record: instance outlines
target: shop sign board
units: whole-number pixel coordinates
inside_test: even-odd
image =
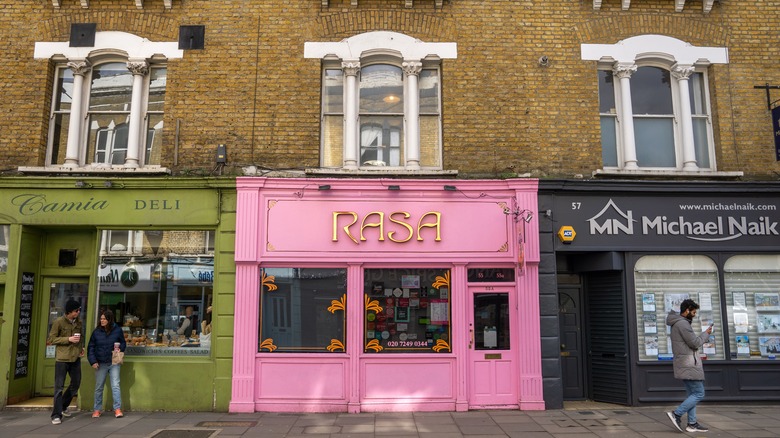
[[[135,263],[132,262],[124,264],[103,264],[99,266],[99,270],[100,292],[156,292],[160,290],[160,281],[159,276],[154,276],[153,269],[160,266],[156,264],[144,263]]]
[[[780,197],[707,196],[686,197],[670,196],[632,196],[628,195],[598,196],[585,194],[581,195],[556,195],[554,203],[555,208],[553,217],[560,227],[569,227],[576,238],[568,242],[556,239],[557,250],[618,250],[661,249],[672,250],[698,248],[705,249],[744,249],[777,248],[780,237]]]
[[[218,223],[219,205],[219,198],[217,190],[197,189],[169,189],[151,190],[129,189],[47,189],[28,188],[24,189],[5,189],[0,192],[0,211],[19,223],[28,224],[54,224],[124,226],[131,224],[142,224],[146,226],[179,225],[213,225]]]

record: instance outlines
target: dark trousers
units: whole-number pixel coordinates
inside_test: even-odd
[[[62,413],[70,404],[72,400],[77,394],[81,380],[81,374],[80,357],[73,362],[55,362],[54,397],[51,418],[62,418]],[[70,383],[67,389],[63,390],[66,375],[70,375]]]

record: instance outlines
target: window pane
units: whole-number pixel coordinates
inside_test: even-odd
[[[0,273],[4,273],[7,272],[8,262],[8,250],[9,246],[10,226],[8,225],[0,225]]]
[[[321,161],[323,167],[341,167],[343,163],[343,115],[337,115],[335,116],[324,116],[322,123],[322,157]]]
[[[55,111],[70,111],[73,93],[73,74],[71,68],[58,68],[57,90],[58,90],[54,107]]]
[[[55,114],[52,123],[54,124],[52,133],[51,156],[51,162],[48,164],[64,164],[67,147],[67,141],[69,130],[69,126],[70,114]]]
[[[360,76],[360,114],[373,113],[388,113],[403,114],[404,110],[403,97],[403,79],[402,70],[398,67],[387,65],[372,65],[361,68]]]
[[[614,167],[618,166],[617,149],[616,124],[616,116],[601,116],[601,134],[602,156],[603,166],[608,167]]]
[[[439,114],[439,81],[438,70],[432,69],[423,69],[419,76],[419,94],[420,106],[419,110],[420,114]]]
[[[331,352],[342,353],[346,351],[346,269],[284,268],[267,268],[261,270],[263,282],[261,289],[259,345],[258,352],[313,352],[326,353]]]
[[[648,118],[634,117],[634,122],[636,149],[637,158],[639,167],[676,167],[675,149],[673,127],[673,118]]]
[[[93,68],[89,107],[89,111],[93,112],[98,111],[102,112],[109,111],[129,111],[130,107],[132,91],[132,75],[124,63],[108,63]]]
[[[693,115],[704,115],[708,114],[706,107],[706,100],[704,78],[703,73],[693,73],[688,80],[689,86],[690,102],[691,110]]]
[[[90,117],[90,128],[88,140],[88,152],[87,161],[96,164],[124,164],[125,157],[127,152],[128,128],[126,121],[128,118],[128,114],[92,114]]]
[[[633,114],[647,114],[662,115],[673,114],[673,108],[671,88],[670,71],[655,67],[639,67],[635,73],[630,78]]]
[[[167,68],[152,68],[150,71],[150,81],[148,101],[148,111],[163,112],[167,81]]]
[[[611,71],[601,70],[598,72],[599,94],[599,112],[603,114],[604,113],[615,114],[616,112],[614,85],[614,77]]]
[[[367,116],[361,117],[360,126],[360,162],[362,166],[402,166],[403,116],[389,117],[372,117]]]
[[[740,360],[762,360],[772,359],[780,355],[780,292],[780,255],[738,255],[727,259],[724,268],[724,279],[729,331],[732,335],[729,340],[731,357]]]
[[[163,114],[148,114],[148,125],[146,139],[146,148],[144,164],[147,165],[161,165],[161,153],[163,138]]]
[[[365,317],[364,351],[377,353],[440,352],[450,352],[450,272],[445,269],[367,269],[364,271]]]
[[[327,69],[324,71],[323,88],[323,112],[326,114],[343,113],[343,70],[337,69]]]
[[[693,255],[670,255],[668,256],[646,256],[639,259],[635,266],[635,297],[639,359],[643,361],[654,361],[672,358],[671,341],[666,319],[671,310],[679,314],[680,303],[685,299],[693,299],[700,307],[692,323],[694,332],[698,334],[705,330],[714,321],[714,330],[709,342],[703,345],[699,353],[710,359],[725,359],[724,332],[717,267],[709,257]]]
[[[440,149],[440,116],[420,116],[420,166],[430,168],[442,168]]]
[[[474,346],[475,350],[488,350],[492,349],[505,350],[510,350],[510,328],[508,294],[481,294],[474,294]]]
[[[707,132],[708,126],[706,118],[698,117],[693,117],[693,125],[694,143],[697,165],[701,168],[710,168],[709,151],[708,139]]]
[[[98,292],[99,307],[110,309],[123,329],[128,346],[126,351],[127,355],[208,355],[211,344],[211,315],[209,311],[213,296],[213,231],[148,231],[108,230],[102,233],[101,244],[101,255],[98,268],[99,281]]]

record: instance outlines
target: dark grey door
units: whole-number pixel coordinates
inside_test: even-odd
[[[560,356],[562,371],[563,396],[565,400],[580,400],[585,399],[585,376],[586,370],[584,364],[583,334],[582,321],[583,316],[582,301],[582,288],[578,285],[559,285],[559,304]]]
[[[627,338],[627,311],[622,271],[601,271],[587,274],[585,278],[585,294],[587,322],[588,364],[588,371],[590,398],[595,401],[627,405],[630,405],[629,360]]]

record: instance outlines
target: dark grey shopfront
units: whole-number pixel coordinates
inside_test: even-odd
[[[670,347],[665,320],[668,310],[678,308],[680,300],[693,297],[701,306],[694,330],[714,322],[714,340],[699,350],[705,362],[707,401],[780,401],[780,183],[638,183],[595,181],[542,181],[539,188],[542,261],[540,267],[543,373],[547,408],[561,407],[563,400],[587,399],[629,405],[677,402],[685,394],[681,383],[673,378]]]

